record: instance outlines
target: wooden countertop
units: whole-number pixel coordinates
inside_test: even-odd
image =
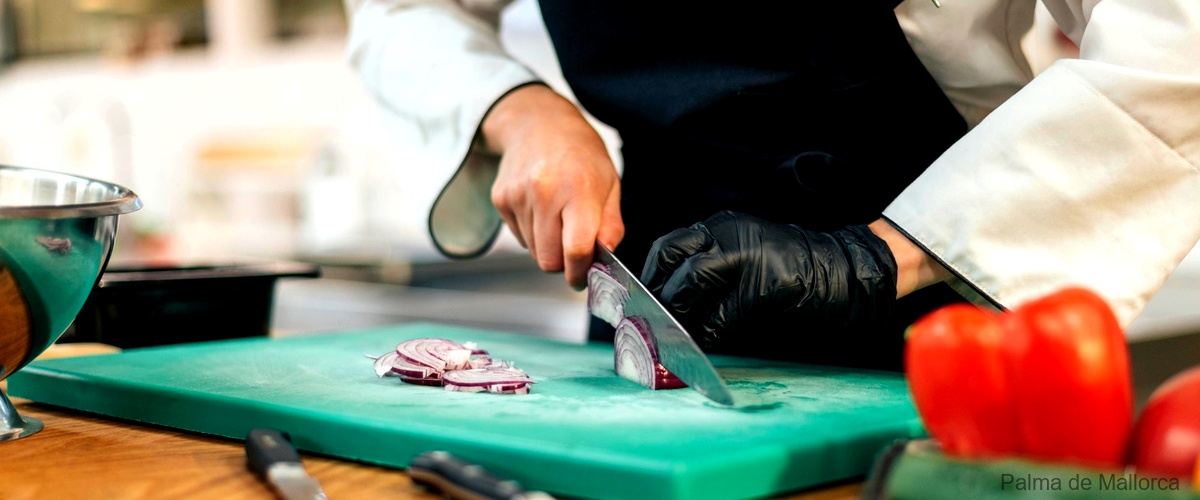
[[[272,491],[246,469],[242,442],[114,420],[14,399],[19,413],[41,419],[46,428],[38,433],[16,441],[0,443],[0,456],[4,456],[4,466],[0,468],[0,496],[6,499],[85,498],[132,499],[188,498],[273,499]],[[433,499],[438,497],[420,492],[401,471],[305,454],[304,464],[309,473],[318,479],[330,498],[380,498]]]
[[[172,498],[274,499],[271,490],[246,469],[243,442],[140,424],[44,405],[16,398],[14,402],[20,415],[41,419],[46,428],[34,435],[14,441],[0,443],[0,497],[9,500],[28,500],[54,498],[151,499]],[[423,491],[412,483],[403,471],[303,453],[304,467],[320,482],[330,499],[357,498],[380,498],[408,500],[436,499],[441,497]],[[861,484],[853,482],[786,496],[790,500],[830,500],[857,499]],[[89,354],[113,349],[107,346],[58,345],[47,351],[46,357]]]

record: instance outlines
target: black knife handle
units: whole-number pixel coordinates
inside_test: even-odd
[[[249,432],[246,439],[246,449],[247,467],[261,476],[265,476],[271,466],[280,463],[300,463],[302,458],[290,442],[290,437],[287,433],[267,428],[256,428]]]
[[[860,491],[860,500],[887,500],[889,497],[887,489],[887,482],[894,467],[898,461],[902,459],[904,454],[912,440],[904,439],[897,439],[877,453],[876,457],[863,486]]]
[[[415,483],[440,491],[454,499],[473,499],[482,498],[492,500],[507,500],[516,498],[525,492],[515,481],[503,480],[492,475],[479,466],[463,461],[443,451],[433,451],[420,454],[414,458],[410,464],[408,473]]]

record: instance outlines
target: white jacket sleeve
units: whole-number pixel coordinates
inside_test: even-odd
[[[508,2],[492,0],[345,0],[351,26],[348,47],[349,58],[365,84],[386,111],[390,138],[396,143],[405,182],[410,184],[407,192],[422,198],[405,205],[432,208],[427,214],[394,214],[398,217],[427,217],[433,244],[446,255],[457,257],[475,256],[488,249],[498,233],[502,222],[491,203],[489,193],[499,159],[480,152],[475,139],[481,121],[494,102],[512,89],[539,79],[527,68],[510,57],[502,48],[498,34],[500,12]]]
[[[997,304],[1007,308],[1070,283],[1089,287],[1107,298],[1124,326],[1130,323],[1200,236],[1200,11],[1200,2],[1184,0],[1043,0],[1063,30],[1081,46],[1081,59],[1058,61],[994,111],[950,149],[884,211],[886,217],[949,267],[957,276]]]

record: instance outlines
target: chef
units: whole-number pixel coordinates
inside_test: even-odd
[[[641,272],[643,279],[707,350],[898,368],[903,326],[926,310],[962,297],[1003,309],[1070,283],[1087,286],[1104,296],[1127,325],[1200,236],[1200,4],[1185,0],[1042,0],[1062,31],[1082,48],[1079,60],[1060,60],[1034,78],[1019,41],[1032,25],[1035,0],[928,0],[727,4],[541,1],[540,8],[564,75],[582,107],[621,133],[624,168],[619,178],[599,138],[579,110],[502,50],[497,33],[502,1],[346,0],[351,17],[350,58],[392,119],[393,137],[412,168],[431,181],[428,222],[433,244],[452,258],[481,255],[505,224],[545,271],[563,271],[570,285],[582,287],[597,240]]]

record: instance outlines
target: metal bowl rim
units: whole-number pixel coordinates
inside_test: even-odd
[[[58,219],[96,217],[125,214],[139,210],[142,206],[140,199],[132,190],[117,184],[88,177],[60,172],[31,168],[0,165],[0,170],[8,170],[35,173],[41,175],[46,174],[89,182],[113,188],[119,195],[115,198],[100,202],[65,205],[42,205],[14,206],[0,205],[0,219]]]

